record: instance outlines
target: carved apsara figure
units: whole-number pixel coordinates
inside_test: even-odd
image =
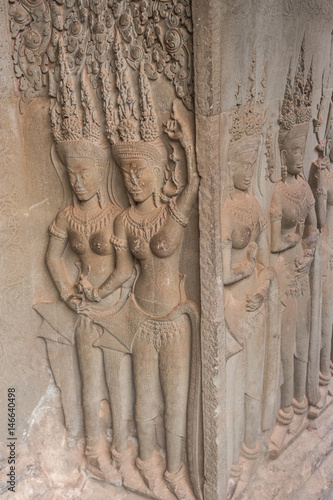
[[[139,269],[132,294],[121,311],[100,322],[108,330],[95,344],[107,349],[111,332],[132,354],[133,373],[136,400],[135,413],[139,450],[136,464],[145,483],[157,497],[163,488],[161,471],[161,457],[157,452],[156,430],[161,419],[164,419],[166,462],[164,479],[170,491],[180,500],[195,500],[193,489],[197,498],[201,498],[197,459],[198,449],[195,443],[198,438],[200,385],[200,371],[197,314],[195,305],[186,300],[183,277],[179,273],[179,260],[184,230],[196,199],[199,180],[195,165],[193,146],[185,121],[175,116],[165,124],[165,131],[171,139],[178,141],[184,148],[187,167],[187,184],[178,195],[171,198],[162,193],[167,161],[166,146],[157,138],[158,132],[156,117],[149,92],[149,85],[142,66],[139,77],[140,107],[141,111],[140,128],[141,140],[133,140],[130,131],[134,132],[135,118],[130,111],[126,114],[122,112],[126,108],[128,87],[122,59],[119,52],[116,59],[118,66],[119,114],[118,139],[113,135],[112,153],[122,172],[131,206],[115,219],[115,231],[112,242],[116,251],[116,265],[113,272],[104,283],[94,286],[83,278],[82,283],[86,297],[92,304],[113,294],[131,276],[134,260],[138,263]],[[187,442],[187,460],[191,481],[185,464],[184,448]]]
[[[81,386],[84,424],[86,441],[85,452],[87,467],[95,476],[112,483],[121,484],[121,475],[110,459],[110,444],[107,439],[103,413],[107,412],[106,400],[111,401],[106,384],[102,350],[93,346],[94,342],[103,334],[103,328],[93,322],[96,318],[120,307],[126,300],[130,283],[126,290],[119,287],[102,299],[97,295],[94,302],[85,300],[79,279],[87,276],[94,286],[100,286],[112,272],[115,264],[115,251],[111,242],[114,220],[121,210],[107,199],[106,180],[110,157],[110,147],[102,143],[100,127],[96,119],[89,87],[81,78],[81,98],[84,112],[82,121],[80,115],[81,109],[77,102],[73,83],[62,44],[59,44],[59,51],[61,74],[61,90],[51,112],[52,129],[56,144],[53,155],[58,157],[66,168],[72,193],[72,202],[60,210],[49,229],[50,237],[46,257],[46,263],[62,301],[36,304],[35,308],[45,320],[38,335],[47,339],[50,361],[57,382],[57,366],[61,344],[74,345],[73,364],[78,361],[80,380],[69,380],[67,385],[76,389],[71,395],[67,395],[65,382],[60,388],[64,398],[75,397]],[[119,438],[118,447],[127,447],[127,434],[126,429],[122,438],[115,431],[113,446]],[[67,244],[76,257],[75,263],[66,252]],[[59,372],[67,370],[65,356]],[[108,381],[109,390],[115,385],[115,381]],[[63,399],[65,416],[69,412]],[[75,374],[72,365],[68,372]]]
[[[281,405],[277,417],[277,423],[270,440],[277,449],[281,448],[289,426],[295,413],[300,416],[297,422],[298,428],[308,408],[306,392],[311,325],[311,308],[309,274],[315,251],[317,239],[316,218],[313,195],[309,186],[302,175],[304,152],[311,114],[311,94],[312,90],[311,67],[305,84],[304,82],[304,50],[302,46],[293,89],[289,72],[287,82],[281,116],[279,121],[280,127],[278,139],[282,168],[282,180],[276,184],[270,206],[271,234],[271,251],[279,281],[281,300],[283,306],[281,330],[281,353],[283,373],[283,383],[281,387]]]
[[[222,249],[223,271],[225,290],[225,314],[227,325],[227,388],[228,464],[230,475],[228,498],[232,497],[243,469],[240,453],[248,459],[256,459],[259,454],[259,434],[261,429],[267,429],[271,422],[274,409],[274,384],[278,375],[279,343],[278,320],[277,283],[274,271],[269,266],[269,245],[267,231],[267,222],[260,204],[251,192],[254,170],[257,164],[258,150],[264,122],[262,104],[263,96],[258,96],[259,102],[255,102],[255,83],[251,79],[250,100],[244,107],[239,102],[234,111],[228,155],[228,166],[230,174],[231,184],[229,196],[223,206],[221,217],[223,245]],[[265,370],[267,374],[265,388],[264,383]],[[265,369],[265,360],[269,370]]]
[[[322,236],[321,249],[322,296],[321,339],[319,380],[321,397],[316,406],[311,408],[314,415],[325,406],[331,375],[332,361],[331,363],[332,343],[333,319],[333,204],[333,146],[332,142],[333,134],[333,127],[332,123],[333,119],[333,103],[331,99],[328,119],[325,136],[326,146],[323,141],[319,141],[316,148],[318,152],[318,158],[312,163],[310,172],[309,181],[315,200],[315,204],[318,228]]]

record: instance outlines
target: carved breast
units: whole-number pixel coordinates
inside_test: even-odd
[[[80,255],[84,254],[91,249],[95,253],[102,256],[106,255],[110,255],[112,252],[112,247],[109,241],[109,232],[106,227],[104,229],[92,234],[88,239],[86,235],[79,231],[73,231],[73,230],[69,232],[69,241],[70,245],[74,252]]]
[[[289,229],[294,228],[299,221],[300,219],[300,211],[298,207],[297,206],[290,203],[287,203],[285,207],[283,208],[282,213],[282,225],[284,229]]]
[[[111,251],[110,236],[108,233],[110,232],[105,229],[97,232],[92,235],[89,240],[89,244],[91,248],[94,252],[95,253],[102,256],[105,255],[110,255]]]
[[[165,258],[171,256],[177,248],[177,244],[173,242],[171,237],[167,235],[162,231],[151,238],[149,243],[143,237],[137,236],[129,236],[129,244],[131,252],[138,260],[144,260],[153,255],[159,258]]]
[[[281,189],[282,222],[282,227],[285,229],[290,229],[295,227],[298,222],[305,220],[308,214],[308,192],[310,189],[302,178],[298,178],[294,184],[289,185],[285,183],[280,183]]]
[[[231,238],[232,240],[232,247],[236,249],[242,249],[244,248],[250,243],[252,231],[251,231],[250,227],[249,227],[245,225],[237,224],[238,228],[237,226],[232,232]]]
[[[83,234],[79,232],[70,231],[69,234],[69,242],[71,247],[74,252],[80,255],[85,253],[89,248],[89,244],[87,240]]]
[[[148,241],[147,243],[144,238],[139,236],[135,237],[130,235],[129,240],[129,245],[132,255],[138,259],[139,260],[144,260],[148,258],[150,254],[150,250]]]
[[[261,210],[258,203],[251,197],[247,197],[244,202],[236,201],[238,202],[231,201],[229,202],[228,211],[232,218],[233,223],[232,225],[233,229],[231,234],[232,246],[235,249],[245,249],[251,241],[256,241],[260,232],[260,224]]]
[[[153,254],[157,257],[163,258],[168,257],[173,254],[176,249],[178,245],[178,242],[174,240],[163,231],[157,234],[151,239],[150,244],[150,248]]]

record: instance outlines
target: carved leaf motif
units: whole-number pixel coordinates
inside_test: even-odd
[[[57,66],[57,50],[58,40],[62,39],[67,52],[72,56],[68,61],[71,70],[78,75],[86,63],[94,88],[98,89],[99,85],[98,77],[101,66],[106,62],[110,62],[109,70],[114,71],[114,63],[111,49],[113,45],[116,31],[120,34],[123,55],[128,65],[135,71],[139,71],[140,61],[145,60],[145,70],[149,79],[156,80],[162,72],[174,84],[176,92],[187,106],[192,102],[192,68],[190,59],[192,40],[191,35],[192,29],[190,5],[187,0],[169,1],[144,0],[139,2],[127,0],[117,1],[95,0],[91,2],[81,2],[77,3],[73,0],[38,0],[9,0],[9,9],[10,27],[13,39],[13,55],[15,70],[15,74],[19,80],[24,74],[30,82],[30,77],[27,73],[27,67],[31,64],[39,66],[40,72],[36,86],[36,76],[31,77],[31,86],[36,89],[47,83],[47,78],[41,77]],[[18,37],[21,32],[22,36],[18,44]],[[26,87],[26,82],[21,85]]]

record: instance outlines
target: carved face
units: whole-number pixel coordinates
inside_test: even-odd
[[[69,178],[72,189],[75,194],[80,201],[88,201],[96,195],[100,184],[100,176],[99,171],[95,164],[94,160],[91,158],[84,157],[82,158],[67,158],[67,169],[69,174]]]
[[[252,180],[253,174],[257,159],[257,149],[238,154],[237,160],[236,157],[233,162],[232,169],[232,175],[234,186],[237,189],[243,191],[247,191],[250,187]]]
[[[156,169],[152,169],[149,165],[147,160],[142,158],[129,158],[125,159],[122,159],[121,168],[124,180],[125,186],[128,192],[132,197],[135,202],[142,202],[149,198],[153,193],[158,184],[158,177]]]
[[[282,161],[287,168],[288,173],[291,175],[297,175],[302,171],[304,156],[306,141],[306,136],[300,136],[293,139],[287,144],[286,149],[281,152],[281,157]]]

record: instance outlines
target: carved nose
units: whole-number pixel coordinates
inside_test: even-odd
[[[131,184],[133,185],[137,185],[137,179],[136,178],[132,176],[131,179]]]
[[[77,175],[76,177],[75,182],[75,187],[77,187],[81,188],[82,186],[80,179]]]

